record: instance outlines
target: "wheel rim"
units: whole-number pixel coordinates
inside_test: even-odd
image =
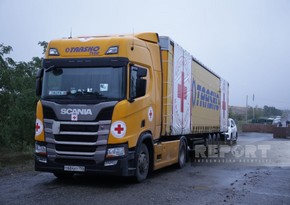
[[[140,174],[142,175],[147,174],[149,165],[148,161],[148,157],[146,153],[143,151],[142,151],[139,156],[138,161],[138,169]]]

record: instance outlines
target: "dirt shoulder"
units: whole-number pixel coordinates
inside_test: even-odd
[[[34,169],[34,162],[33,153],[29,152],[21,152],[1,151],[0,154],[0,177],[4,176],[11,175],[21,172],[33,171]]]

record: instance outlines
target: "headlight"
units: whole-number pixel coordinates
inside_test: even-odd
[[[47,154],[47,150],[45,145],[41,145],[37,143],[35,145],[35,152],[36,154],[45,155]]]
[[[106,55],[113,54],[118,54],[118,46],[114,46],[110,47],[106,52]]]
[[[59,56],[59,53],[57,49],[55,48],[50,48],[49,51],[49,56]]]
[[[106,158],[119,157],[124,156],[125,154],[125,148],[123,147],[117,147],[113,148],[108,148]]]

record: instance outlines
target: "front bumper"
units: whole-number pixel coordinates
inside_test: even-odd
[[[99,163],[91,164],[87,164],[85,163],[85,159],[83,163],[79,159],[78,162],[74,162],[74,160],[70,160],[70,163],[60,163],[54,160],[52,160],[48,158],[46,162],[41,162],[38,155],[35,155],[35,171],[41,171],[55,173],[61,173],[66,172],[84,174],[102,174],[107,175],[128,176],[132,176],[135,174],[135,170],[136,170],[134,166],[135,162],[135,152],[133,151],[129,151],[125,157],[119,158],[106,159],[103,161]],[[81,171],[65,171],[66,166],[76,167],[80,167],[85,168]],[[109,165],[105,166],[105,162],[111,162],[115,161],[116,159],[117,163],[113,165]]]

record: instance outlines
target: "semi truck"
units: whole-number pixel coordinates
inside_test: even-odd
[[[40,98],[37,104],[36,111],[35,146],[35,170],[53,173],[57,178],[70,177],[78,173],[84,174],[93,173],[133,177],[139,182],[145,180],[150,172],[174,164],[181,168],[185,165],[188,159],[188,153],[194,151],[197,144],[203,144],[206,148],[210,144],[218,141],[223,133],[227,131],[229,83],[205,66],[169,37],[148,32],[128,35],[90,36],[59,39],[50,41],[48,45],[42,65],[36,76],[36,93]]]

